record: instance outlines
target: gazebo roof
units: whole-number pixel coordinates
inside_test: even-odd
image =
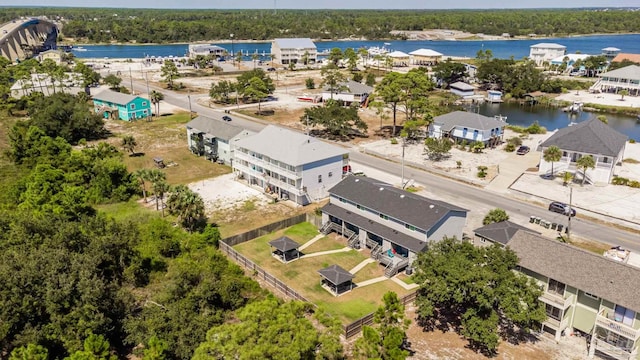
[[[318,273],[328,281],[337,286],[350,281],[353,279],[354,275],[337,265],[332,265],[324,269],[318,270]]]
[[[285,236],[276,239],[269,242],[269,245],[283,252],[287,252],[296,249],[301,245],[299,244],[293,240]]]

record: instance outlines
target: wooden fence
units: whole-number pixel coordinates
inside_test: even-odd
[[[373,324],[374,313],[370,313],[359,319],[347,325],[343,326],[343,331],[346,339],[348,339],[359,334],[362,330],[363,326]],[[399,299],[402,305],[406,305],[415,301],[417,295],[417,291],[412,293],[408,294],[403,297]]]

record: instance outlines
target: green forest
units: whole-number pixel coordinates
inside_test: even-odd
[[[508,10],[305,10],[213,10],[117,9],[61,8],[4,8],[0,14],[0,22],[9,21],[22,16],[46,16],[50,19],[63,19],[63,36],[94,43],[117,42],[157,43],[186,42],[205,40],[228,39],[230,34],[241,40],[267,40],[279,37],[307,37],[315,39],[338,39],[354,37],[372,40],[393,38],[389,31],[398,30],[412,31],[430,29],[446,29],[493,35],[508,33],[513,36],[521,36],[533,33],[544,36],[558,36],[575,34],[626,33],[640,32],[640,12],[623,9],[610,9],[606,11],[594,9],[570,9],[558,10],[542,9]]]

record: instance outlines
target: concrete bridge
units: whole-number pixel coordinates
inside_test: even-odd
[[[41,51],[55,49],[58,33],[58,27],[50,21],[37,18],[24,18],[0,25],[0,55],[14,62],[23,60],[32,57]]]

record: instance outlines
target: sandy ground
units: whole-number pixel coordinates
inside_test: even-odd
[[[234,208],[241,206],[247,201],[251,201],[257,206],[267,205],[268,198],[261,192],[233,179],[234,174],[227,174],[218,177],[189,184],[188,187],[199,194],[204,200],[207,213],[222,210]]]
[[[640,107],[640,97],[630,96],[625,96],[623,101],[621,95],[606,93],[601,93],[593,94],[583,90],[584,91],[573,91],[557,96],[556,100],[568,101],[572,102],[576,101],[579,102],[622,107],[627,107],[636,108]]]

